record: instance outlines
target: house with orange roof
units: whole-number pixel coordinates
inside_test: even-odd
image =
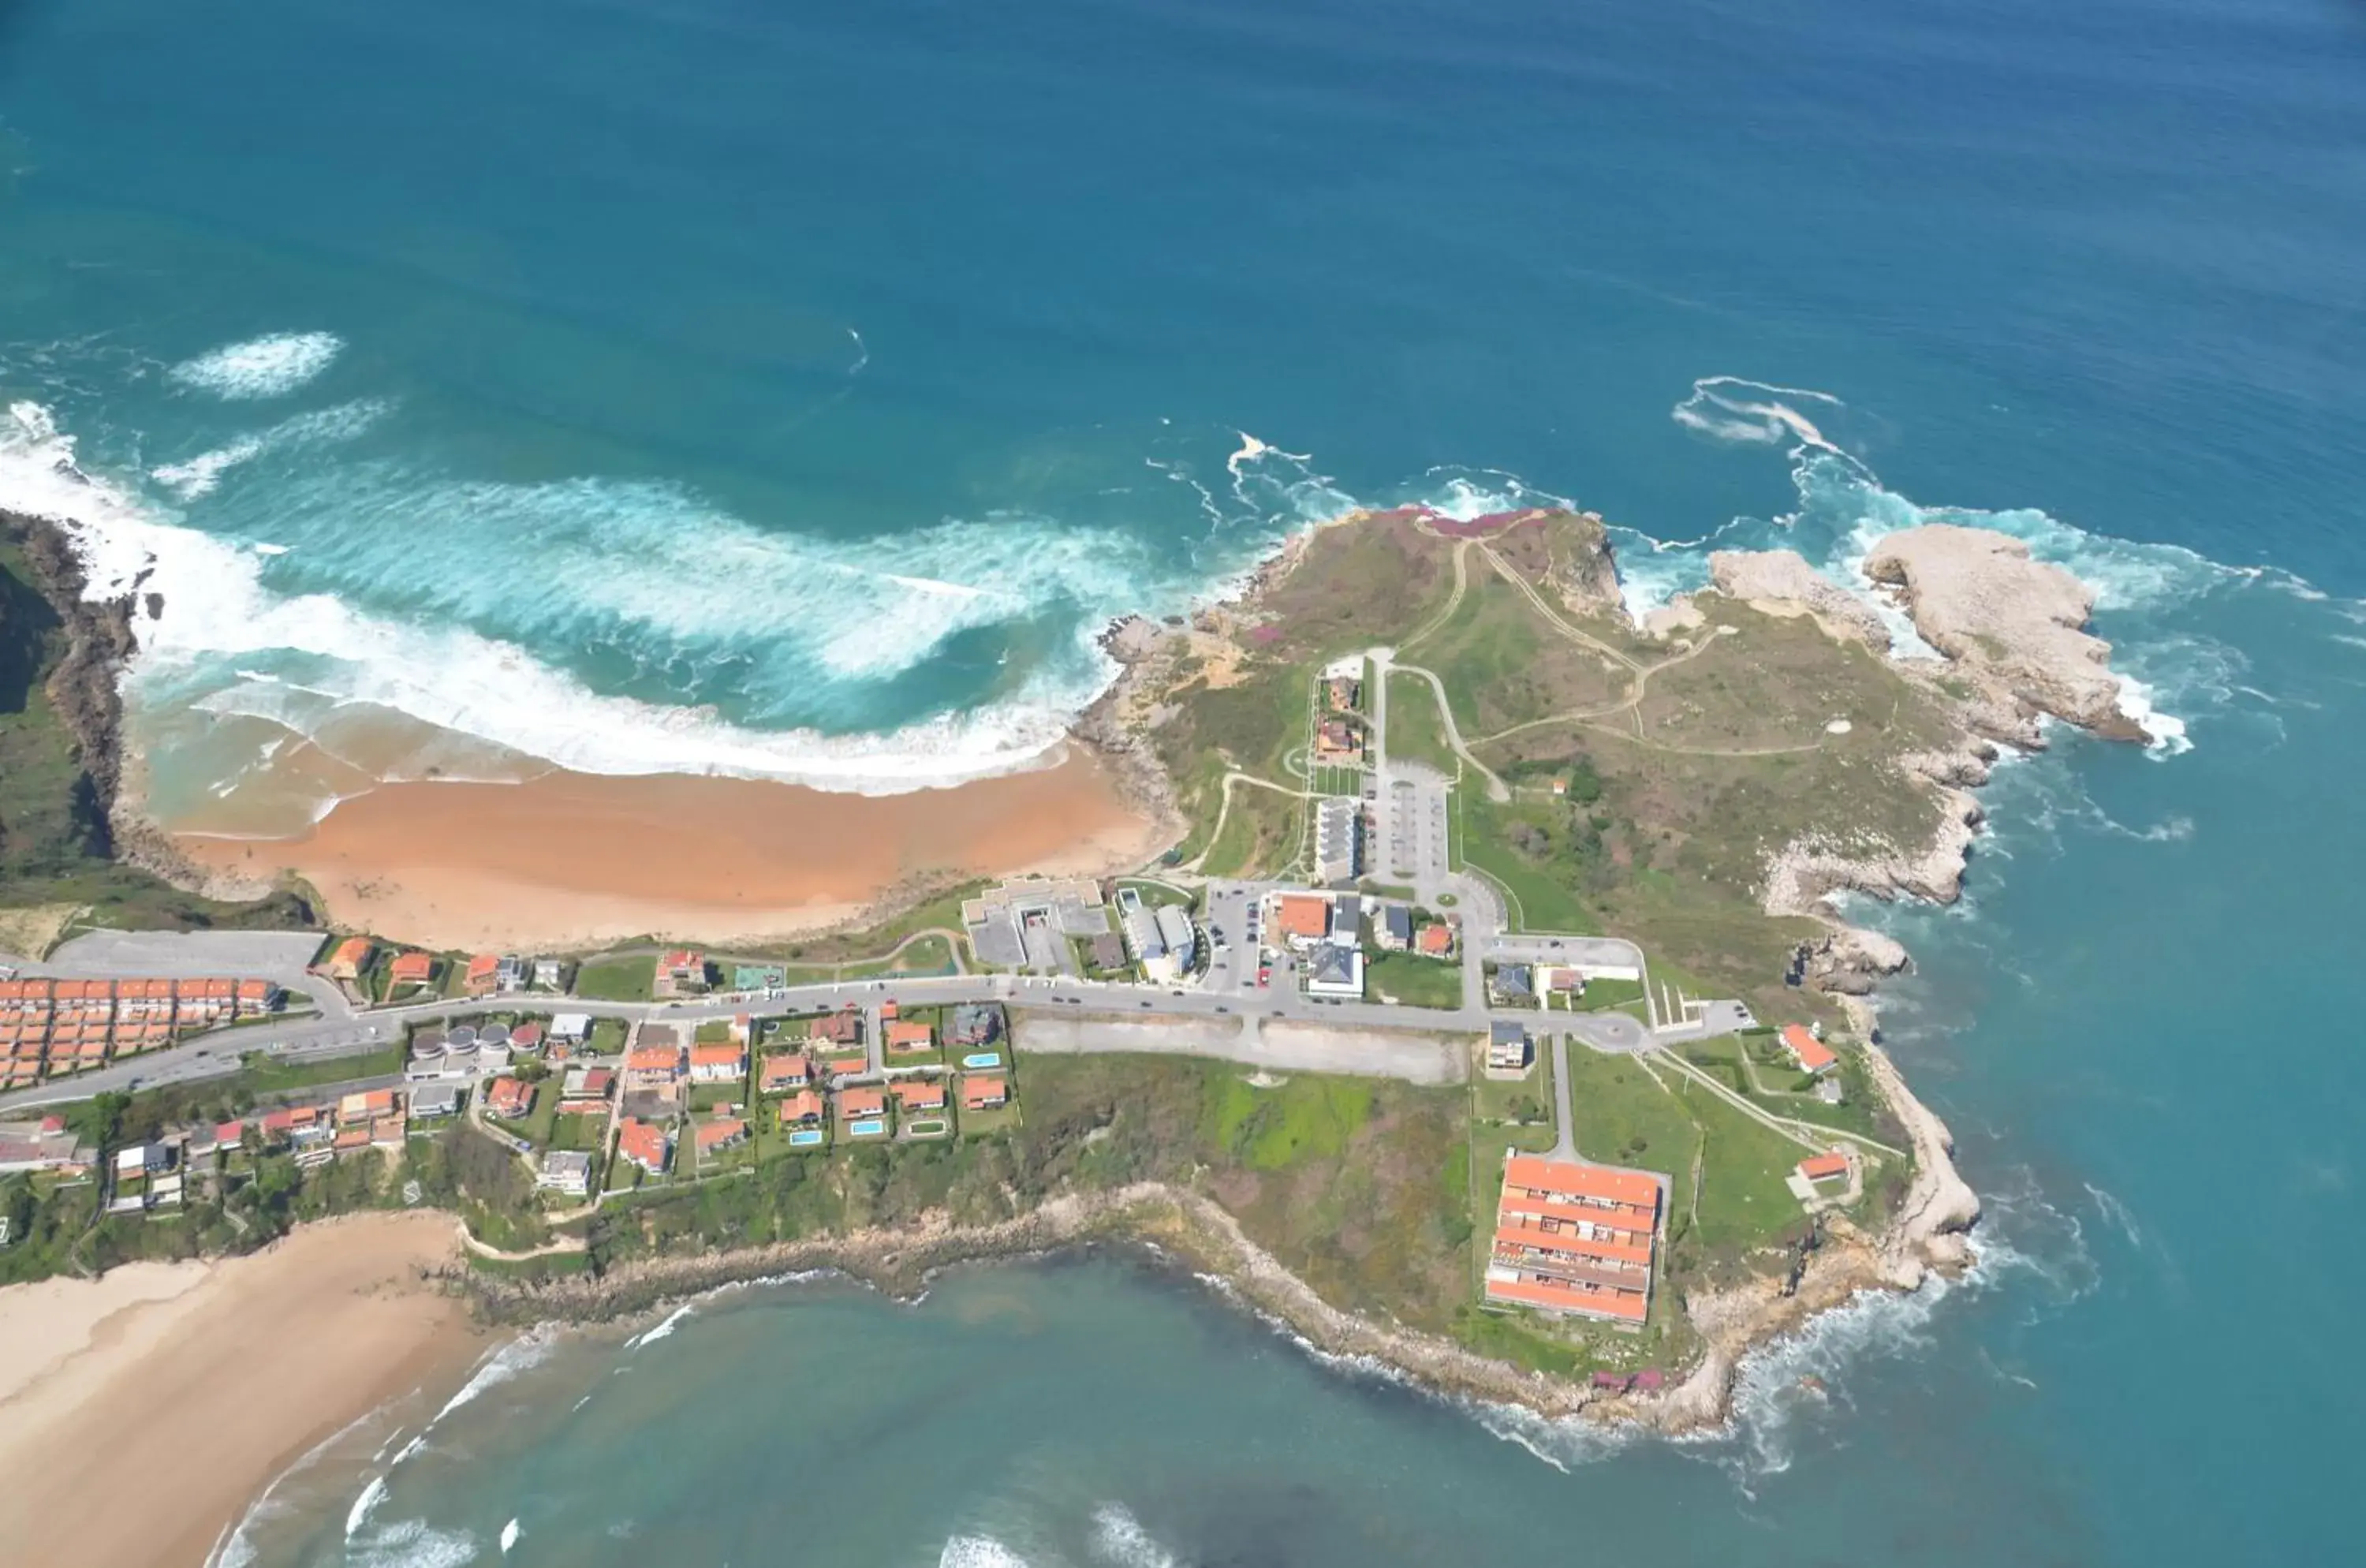
[[[1331,905],[1329,899],[1318,894],[1279,894],[1275,900],[1272,927],[1294,947],[1302,947],[1326,941],[1331,928]]]
[[[893,1091],[901,1108],[906,1113],[943,1111],[948,1100],[943,1086],[931,1079],[905,1080],[894,1086]]]
[[[804,1089],[782,1100],[779,1107],[780,1125],[784,1129],[801,1126],[817,1125],[822,1122],[827,1111],[824,1098],[817,1089]]]
[[[843,1010],[824,1015],[812,1021],[809,1032],[812,1040],[828,1044],[845,1045],[860,1044],[862,1039],[862,1024],[861,1013],[853,1010]]]
[[[426,986],[433,979],[434,963],[432,956],[423,951],[411,950],[397,954],[389,964],[388,975],[389,990],[395,987]]]
[[[670,1089],[678,1081],[684,1072],[682,1049],[677,1043],[638,1044],[627,1051],[624,1061],[623,1080],[626,1091]]]
[[[813,1080],[814,1069],[811,1058],[802,1052],[767,1054],[762,1059],[760,1089],[764,1094],[776,1094],[807,1088]]]
[[[1451,926],[1444,922],[1433,922],[1420,928],[1415,934],[1414,945],[1415,952],[1424,956],[1439,959],[1448,958],[1454,951],[1454,931]]]
[[[1008,1101],[1008,1085],[1003,1077],[970,1075],[963,1077],[961,1083],[963,1110],[979,1111],[999,1108]]]
[[[468,996],[484,996],[491,994],[496,988],[500,967],[500,957],[496,953],[480,953],[470,955],[464,972],[463,989]]]
[[[365,1124],[347,1128],[336,1133],[332,1147],[334,1154],[338,1156],[369,1148],[374,1141],[370,1125]]]
[[[935,1032],[931,1024],[924,1021],[900,1020],[884,1024],[884,1049],[890,1054],[910,1054],[934,1050],[936,1043]]]
[[[1639,1327],[1648,1315],[1666,1179],[1651,1173],[1515,1153],[1507,1158],[1484,1289],[1490,1301]]]
[[[494,1079],[486,1089],[484,1102],[486,1114],[503,1120],[522,1119],[531,1113],[535,1095],[535,1085],[517,1077],[505,1076]]]
[[[705,955],[697,950],[665,951],[659,957],[652,979],[652,995],[659,999],[704,993],[707,988]]]
[[[1842,1179],[1848,1176],[1850,1168],[1847,1156],[1842,1153],[1833,1151],[1802,1159],[1795,1168],[1798,1176],[1810,1184],[1827,1180]]]
[[[870,1071],[870,1062],[866,1054],[842,1056],[833,1056],[824,1060],[821,1066],[833,1080],[863,1077]]]
[[[321,966],[321,972],[330,979],[349,983],[357,981],[375,952],[375,946],[367,938],[356,936],[346,939],[335,947]]]
[[[626,1118],[619,1124],[618,1156],[651,1175],[664,1175],[671,1150],[671,1139],[666,1128],[657,1123],[635,1118]]]
[[[365,1123],[377,1118],[393,1113],[396,1108],[396,1091],[390,1089],[356,1092],[344,1095],[338,1102],[336,1119],[340,1126]]]
[[[1831,1068],[1837,1062],[1836,1055],[1807,1028],[1797,1024],[1785,1026],[1781,1033],[1782,1043],[1799,1066],[1809,1074],[1820,1074]]]
[[[285,997],[280,987],[267,979],[247,978],[236,982],[236,1004],[241,1013],[247,1014],[275,1010],[280,1006]]]
[[[747,1075],[747,1055],[745,1045],[730,1043],[693,1044],[689,1053],[689,1077],[693,1084],[720,1084],[744,1080]]]
[[[694,1133],[694,1145],[701,1158],[735,1146],[748,1140],[749,1133],[746,1122],[737,1119],[716,1119],[698,1124]]]
[[[873,1088],[851,1088],[839,1092],[837,1098],[841,1117],[848,1120],[874,1118],[884,1115],[887,1110],[888,1099],[885,1089]]]

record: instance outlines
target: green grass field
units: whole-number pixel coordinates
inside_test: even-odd
[[[361,1055],[343,1055],[296,1062],[276,1060],[260,1053],[248,1053],[232,1084],[257,1094],[268,1094],[399,1074],[403,1068],[403,1050],[398,1046]]]
[[[1425,763],[1450,778],[1459,775],[1460,763],[1449,746],[1436,694],[1426,679],[1405,671],[1393,671],[1389,675],[1386,744],[1390,760]]]
[[[1595,935],[1602,930],[1597,916],[1574,886],[1573,872],[1553,859],[1535,859],[1514,846],[1510,836],[1512,825],[1537,812],[1537,808],[1515,802],[1502,807],[1485,800],[1477,791],[1466,788],[1455,792],[1463,829],[1459,844],[1465,863],[1494,879],[1509,897],[1508,911],[1515,930]]]
[[[1450,1010],[1459,1009],[1463,1004],[1463,977],[1460,965],[1402,953],[1387,953],[1369,959],[1366,969],[1365,1000],[1390,1001],[1404,1007]]]
[[[590,1000],[645,1001],[651,998],[656,962],[654,955],[589,959],[579,967],[575,986],[576,994]]]

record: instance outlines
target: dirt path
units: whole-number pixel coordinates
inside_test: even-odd
[[[1221,840],[1229,815],[1234,785],[1243,784],[1264,788],[1301,800],[1308,798],[1309,790],[1292,788],[1236,769],[1226,773],[1222,782],[1219,815],[1201,851],[1189,861],[1175,868],[1185,873],[1200,874],[1207,857]]]
[[[1452,556],[1454,585],[1447,603],[1430,620],[1397,644],[1398,650],[1412,647],[1437,632],[1450,620],[1463,598],[1467,588],[1467,553],[1474,541],[1466,538],[1456,541]],[[1440,539],[1447,537],[1425,522],[1419,525],[1422,531]]]
[[[1420,666],[1392,662],[1390,667],[1391,673],[1400,671],[1421,677],[1430,684],[1436,696],[1448,746],[1462,761],[1487,780],[1490,799],[1500,802],[1511,799],[1511,788],[1472,753],[1462,739],[1442,682],[1436,674]]]

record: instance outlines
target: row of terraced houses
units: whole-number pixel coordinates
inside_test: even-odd
[[[0,1089],[102,1066],[108,1060],[162,1047],[182,1035],[278,1010],[284,998],[272,981],[251,978],[196,978],[53,979],[38,977],[0,981]]]

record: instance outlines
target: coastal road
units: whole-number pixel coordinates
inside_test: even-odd
[[[963,975],[836,981],[778,988],[755,998],[738,997],[649,1002],[596,1001],[536,993],[456,1001],[442,998],[356,1012],[337,990],[304,970],[321,938],[301,933],[96,933],[66,945],[37,972],[59,975],[260,975],[321,1002],[321,1011],[218,1030],[89,1073],[0,1096],[0,1111],[226,1076],[251,1052],[287,1061],[366,1054],[402,1040],[408,1026],[525,1007],[582,1012],[630,1022],[659,1020],[690,1026],[742,1013],[769,1018],[861,1006],[874,1027],[882,1002],[919,1007],[996,1001],[1022,1013],[1215,1021],[1246,1061],[1267,1063],[1276,1042],[1301,1025],[1355,1034],[1470,1036],[1497,1018],[1515,1019],[1540,1033],[1564,1030],[1599,1049],[1633,1052],[1651,1043],[1642,1026],[1623,1013],[1553,1015],[1487,1007],[1480,973],[1482,954],[1547,958],[1604,967],[1641,967],[1641,953],[1617,939],[1502,934],[1486,891],[1468,876],[1421,891],[1454,890],[1464,924],[1464,1005],[1451,1010],[1414,1009],[1305,996],[1285,953],[1268,987],[1256,987],[1245,928],[1248,907],[1267,887],[1254,883],[1211,884],[1211,910],[1239,959],[1224,964],[1205,984],[1165,987],[1063,976]],[[1705,1002],[1659,1038],[1687,1041],[1751,1027],[1750,1012],[1736,1003]],[[1407,1056],[1403,1077],[1426,1071],[1414,1058],[1436,1060],[1434,1040]],[[1127,1038],[1103,1030],[1069,1033],[1080,1042]],[[1077,1049],[1125,1049],[1115,1044],[1079,1043]]]

